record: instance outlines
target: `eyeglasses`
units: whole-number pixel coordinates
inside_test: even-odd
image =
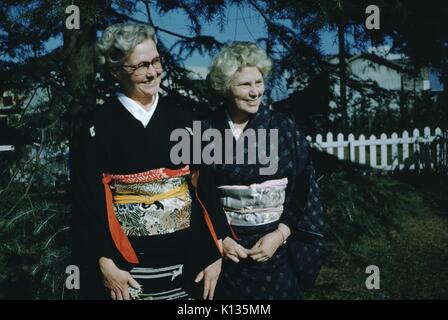
[[[162,68],[161,59],[160,57],[156,57],[151,61],[144,61],[142,62],[137,65],[122,65],[123,69],[127,71],[129,71],[133,74],[138,76],[146,74],[151,66],[156,70],[161,70]]]

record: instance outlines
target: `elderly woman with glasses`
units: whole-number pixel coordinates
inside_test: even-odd
[[[234,144],[233,150],[244,150],[241,154],[235,153],[223,163],[215,163],[213,167],[220,198],[233,235],[223,240],[224,262],[215,297],[222,299],[298,299],[302,297],[302,288],[313,285],[323,261],[323,213],[308,143],[304,135],[288,117],[272,110],[262,102],[265,88],[265,82],[272,67],[272,63],[265,53],[253,43],[233,42],[224,47],[214,59],[208,77],[211,86],[222,98],[223,104],[212,117],[203,123],[205,129],[217,129],[225,136],[229,131],[233,138],[227,143]],[[275,165],[269,164],[270,170],[264,161],[266,155],[275,160]],[[260,136],[261,131],[268,133]]]
[[[112,78],[119,83],[119,89],[88,119],[78,156],[78,174],[73,178],[75,186],[74,243],[75,257],[81,266],[81,295],[86,298],[102,298],[103,293],[111,299],[184,299],[197,298],[212,299],[221,267],[221,239],[227,235],[228,225],[222,213],[214,187],[213,176],[207,172],[207,167],[195,168],[184,165],[174,165],[170,158],[170,151],[174,143],[170,141],[170,133],[177,128],[190,128],[194,119],[187,111],[172,105],[168,97],[159,94],[163,69],[154,29],[149,25],[127,22],[110,26],[104,32],[97,44],[99,61]]]

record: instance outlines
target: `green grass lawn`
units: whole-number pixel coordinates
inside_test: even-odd
[[[348,253],[337,248],[333,249],[318,279],[315,289],[308,294],[307,299],[448,299],[448,221],[447,216],[441,216],[431,212],[424,212],[421,217],[412,216],[401,219],[400,224],[401,230],[393,232],[388,236],[362,238],[352,249],[353,251]],[[365,271],[368,265],[375,265],[379,267],[380,273],[380,290],[368,290],[364,284],[368,275]]]
[[[346,245],[342,245],[336,242],[330,243],[330,251],[327,261],[322,269],[314,289],[306,294],[307,299],[448,299],[448,214],[445,197],[448,185],[438,185],[437,180],[429,178],[425,181],[414,177],[411,182],[414,187],[414,196],[409,202],[409,213],[397,216],[394,227],[371,234],[362,235],[357,239]],[[365,283],[368,276],[365,272],[368,265],[375,265],[379,267],[380,273],[380,290],[367,290]],[[383,176],[374,179],[388,179]]]

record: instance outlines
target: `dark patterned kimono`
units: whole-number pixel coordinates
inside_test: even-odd
[[[259,110],[248,123],[243,133],[250,129],[278,129],[278,171],[270,176],[260,175],[261,164],[258,157],[256,163],[249,164],[246,156],[244,164],[217,164],[213,165],[217,186],[248,186],[262,183],[269,180],[288,179],[281,216],[275,221],[253,225],[231,225],[234,240],[246,248],[250,248],[264,235],[275,230],[280,222],[290,227],[292,233],[286,244],[279,247],[274,256],[265,262],[256,262],[250,258],[242,259],[237,264],[230,260],[224,260],[223,268],[217,288],[217,298],[224,299],[299,299],[303,297],[303,288],[312,286],[320,270],[324,257],[324,238],[323,233],[324,223],[323,210],[312,162],[310,158],[310,147],[304,135],[298,129],[294,122],[285,115],[271,110],[262,104]],[[203,122],[203,128],[217,128],[224,134],[224,130],[229,128],[228,119],[224,111],[220,110],[208,120]],[[221,200],[226,196],[221,194]],[[232,143],[237,144],[235,138]]]
[[[170,134],[177,128],[192,127],[193,118],[188,112],[173,106],[168,97],[161,97],[151,120],[146,127],[133,117],[115,96],[110,99],[89,118],[80,146],[75,155],[75,173],[72,179],[74,196],[73,232],[74,258],[81,271],[81,298],[110,298],[103,285],[97,258],[104,257],[111,258],[120,269],[128,270],[143,287],[140,291],[132,290],[132,297],[142,299],[185,299],[199,296],[203,287],[203,282],[196,286],[193,281],[196,274],[221,257],[216,240],[225,237],[230,231],[224,215],[220,209],[212,174],[204,167],[180,165],[173,165],[170,159],[170,151],[175,142],[170,142]],[[198,180],[193,179],[193,169],[200,169]]]

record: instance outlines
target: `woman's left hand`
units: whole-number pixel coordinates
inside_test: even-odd
[[[258,262],[262,262],[266,261],[273,256],[277,249],[282,245],[283,241],[283,237],[281,233],[277,230],[269,233],[260,238],[257,242],[248,252],[249,257]]]
[[[210,299],[208,300],[213,300],[215,289],[221,270],[222,263],[222,259],[219,259],[210,265],[202,271],[196,276],[195,282],[197,283],[204,279],[204,284],[203,299],[205,300]]]

